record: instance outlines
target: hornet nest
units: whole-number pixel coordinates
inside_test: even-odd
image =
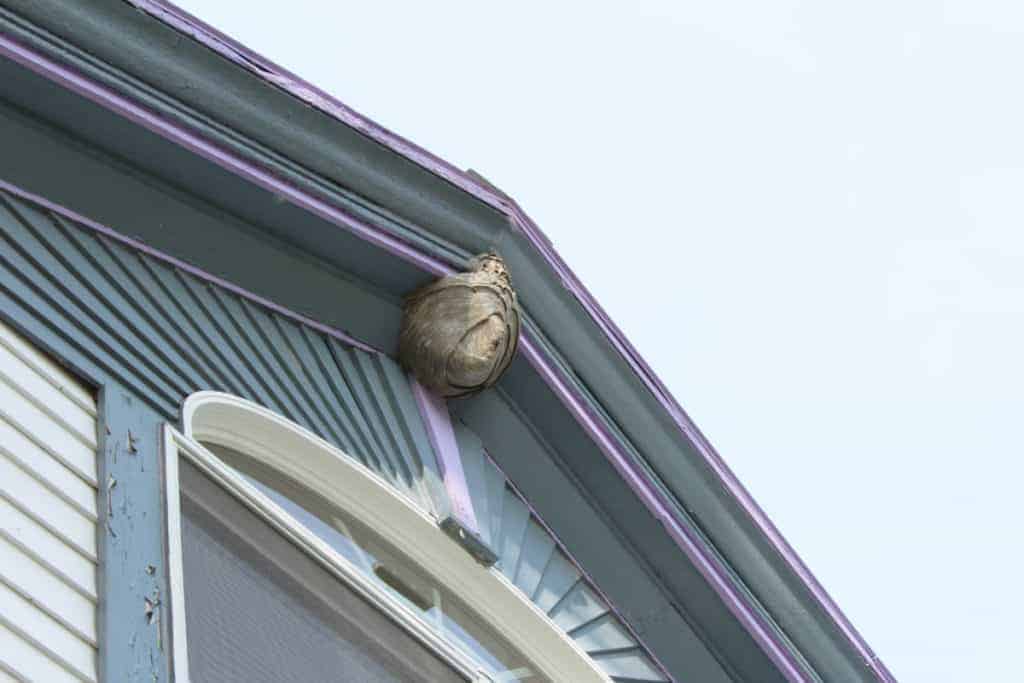
[[[399,361],[422,384],[441,396],[454,397],[475,393],[493,385],[509,366],[518,345],[520,318],[517,300],[506,265],[497,253],[489,252],[472,259],[467,272],[446,276],[412,293],[405,299],[399,343]]]

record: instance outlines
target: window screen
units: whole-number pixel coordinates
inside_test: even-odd
[[[505,640],[498,630],[475,614],[449,589],[420,570],[404,556],[402,549],[385,546],[372,528],[349,516],[313,492],[262,463],[216,444],[204,444],[221,460],[344,558],[371,583],[421,616],[425,624],[472,659],[496,681],[528,680],[532,683],[545,683],[546,679],[533,671],[528,661]]]
[[[318,564],[193,466],[182,459],[180,471],[184,591],[190,675],[195,683],[315,683],[333,681],[358,683],[423,682],[462,682],[466,680],[410,635]]]

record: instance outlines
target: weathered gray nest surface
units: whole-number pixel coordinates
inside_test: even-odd
[[[406,299],[399,343],[399,361],[425,386],[442,396],[453,397],[473,393],[493,385],[508,367],[518,346],[520,319],[516,295],[504,263],[497,255],[487,254],[474,260],[471,271],[445,277],[416,291]]]

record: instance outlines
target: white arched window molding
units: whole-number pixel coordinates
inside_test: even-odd
[[[169,424],[165,429],[165,468],[167,487],[167,535],[170,576],[171,632],[176,681],[188,682],[187,627],[181,547],[181,520],[177,462],[182,456],[340,580],[387,615],[469,680],[488,681],[475,660],[436,631],[433,625],[374,583],[357,567],[285,511],[202,444],[213,444],[238,452],[296,482],[373,531],[382,543],[396,550],[432,581],[452,593],[480,620],[497,631],[541,676],[550,680],[583,683],[610,681],[584,651],[495,569],[482,566],[438,527],[437,522],[368,468],[309,431],[275,413],[249,401],[220,392],[199,392],[189,397],[183,405],[183,434]]]

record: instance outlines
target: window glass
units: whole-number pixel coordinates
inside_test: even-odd
[[[183,459],[180,464],[183,575],[190,676],[197,683],[304,683],[327,681],[386,683],[466,682],[464,678],[396,624],[242,504],[236,498]]]
[[[466,608],[456,596],[432,580],[409,561],[399,548],[392,548],[383,544],[372,530],[344,514],[333,505],[275,471],[245,456],[215,445],[205,445],[261,491],[360,570],[367,578],[417,612],[440,634],[478,662],[494,681],[510,681],[525,680],[540,683],[546,679],[532,671],[526,660],[491,627]]]

